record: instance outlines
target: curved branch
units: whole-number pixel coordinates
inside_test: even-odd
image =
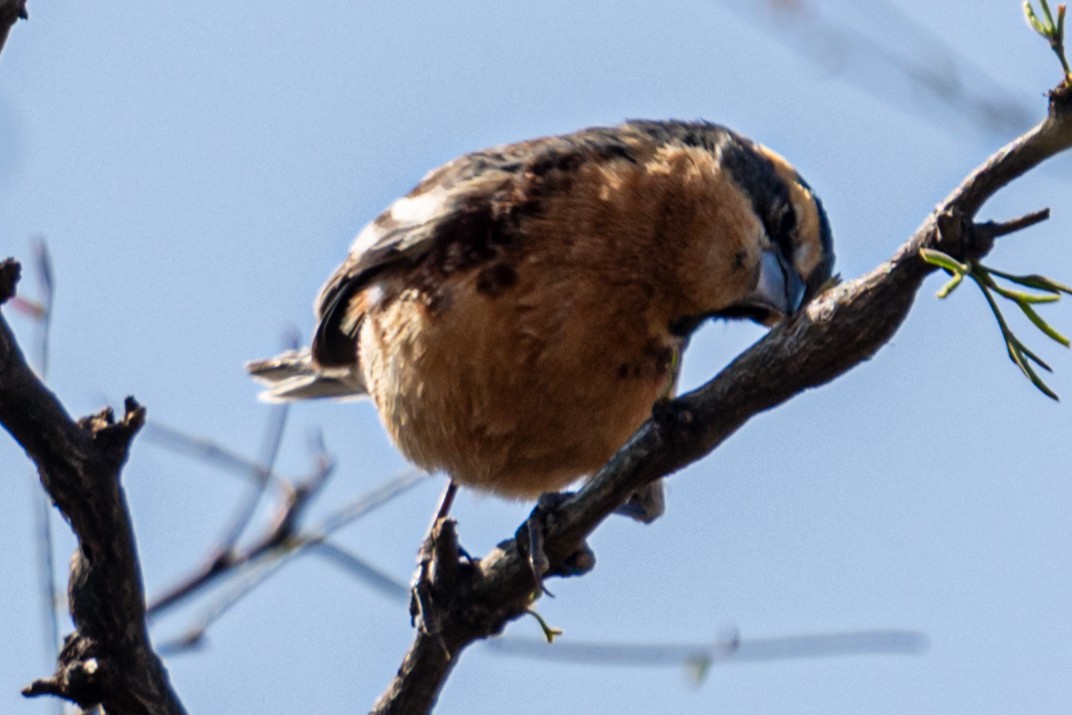
[[[549,510],[539,506],[528,519],[539,521],[552,576],[578,573],[570,558],[583,550],[584,541],[612,511],[640,487],[680,469],[710,453],[752,417],[785,402],[796,394],[830,381],[873,356],[892,337],[908,313],[924,278],[935,269],[918,257],[921,247],[937,248],[959,259],[977,259],[990,251],[994,238],[1038,217],[1001,225],[973,223],[978,210],[995,192],[1040,163],[1072,146],[1072,91],[1052,91],[1047,119],[996,153],[960,184],[888,261],[861,277],[837,286],[817,297],[799,315],[777,327],[701,388],[655,407],[653,416],[585,487]],[[436,608],[435,628],[419,628],[397,675],[372,710],[375,714],[429,712],[456,659],[469,643],[495,634],[526,612],[535,586],[527,556],[527,521],[512,541],[505,542],[476,564],[432,558],[430,593]],[[433,540],[452,539],[451,523],[441,522],[433,531]]]
[[[17,440],[37,467],[43,485],[72,527],[79,543],[71,564],[68,599],[76,631],[65,639],[54,676],[31,683],[23,692],[28,696],[51,694],[70,699],[86,709],[101,704],[106,712],[173,715],[185,712],[170,685],[164,668],[149,644],[141,575],[129,513],[119,477],[133,438],[144,422],[145,410],[130,397],[126,401],[124,418],[116,422],[110,408],[75,423],[58,400],[29,368],[6,321],[0,315],[0,423]],[[0,262],[0,304],[13,296],[20,265],[10,259]]]

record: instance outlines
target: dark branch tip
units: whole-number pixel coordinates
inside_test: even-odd
[[[127,396],[124,401],[124,416],[123,425],[133,433],[137,432],[144,425],[146,417],[146,408],[138,403],[133,396]]]
[[[0,262],[0,304],[4,303],[8,300],[16,295],[16,287],[21,275],[21,266],[14,258],[7,258]]]
[[[80,427],[95,434],[104,430],[114,425],[114,410],[110,407],[104,407],[97,413],[79,419],[78,424]]]
[[[126,397],[124,404],[124,416],[121,422],[116,422],[114,410],[110,407],[103,408],[96,414],[83,418],[79,422],[80,426],[90,431],[95,438],[118,436],[124,436],[128,441],[144,424],[147,410],[132,397]]]
[[[0,23],[7,25],[12,25],[19,19],[28,20],[27,4],[27,0],[14,0],[9,2],[0,2]]]
[[[1048,97],[1051,113],[1055,113],[1072,112],[1072,85],[1066,82],[1064,82],[1048,92]]]
[[[26,697],[34,697],[44,695],[59,696],[77,703],[83,707],[91,707],[101,702],[105,687],[106,669],[102,661],[91,657],[61,664],[61,670],[51,677],[35,680],[20,692]]]
[[[975,230],[977,234],[993,239],[1014,233],[1025,229],[1046,220],[1050,217],[1050,208],[1045,208],[1005,222],[998,222],[990,221],[976,225]]]
[[[95,444],[111,459],[119,463],[125,460],[131,441],[145,423],[146,411],[133,397],[127,397],[124,406],[124,417],[120,422],[116,422],[114,410],[110,407],[103,408],[96,414],[81,418],[78,422],[79,427],[87,431]]]
[[[60,682],[54,677],[34,680],[31,684],[23,688],[21,692],[24,697],[36,697],[46,695],[62,696],[64,694]]]

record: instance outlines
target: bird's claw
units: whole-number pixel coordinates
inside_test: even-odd
[[[594,554],[585,542],[581,542],[574,552],[553,566],[545,550],[548,520],[552,518],[559,506],[573,496],[571,493],[556,493],[542,494],[520,533],[518,541],[525,556],[535,585],[544,593],[553,597],[552,593],[543,585],[545,576],[556,576],[565,577],[581,575],[591,570],[596,562]]]

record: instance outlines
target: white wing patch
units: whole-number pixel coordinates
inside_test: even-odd
[[[383,236],[384,230],[373,221],[366,224],[359,234],[357,235],[351,248],[351,256],[357,256],[363,253],[376,244],[379,239]]]
[[[438,186],[415,197],[408,196],[397,200],[389,207],[390,216],[400,225],[416,225],[424,223],[434,218],[441,213],[446,205],[450,192],[445,186]]]
[[[389,231],[418,226],[428,222],[440,215],[447,206],[451,193],[445,186],[439,186],[418,195],[400,198],[390,205],[381,219],[368,223],[356,237],[351,249],[351,256],[360,255],[375,245]],[[383,218],[389,219],[383,222]]]

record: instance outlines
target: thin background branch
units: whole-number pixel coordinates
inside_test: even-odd
[[[487,640],[487,645],[497,652],[509,655],[567,663],[580,663],[596,665],[636,666],[708,667],[713,664],[756,662],[804,658],[891,654],[918,654],[927,648],[927,639],[919,633],[900,630],[871,630],[855,632],[816,634],[786,637],[743,639],[738,632],[727,638],[714,639],[709,643],[656,644],[638,643],[580,643],[557,639],[554,644],[530,638],[501,637]]]
[[[388,480],[329,515],[318,525],[300,531],[291,530],[285,539],[274,538],[276,531],[269,527],[264,535],[238,554],[226,570],[226,574],[238,574],[241,583],[213,602],[179,638],[168,642],[167,648],[172,652],[197,644],[203,639],[206,629],[234,604],[291,560],[307,553],[315,553],[316,547],[325,542],[332,533],[382,507],[426,478],[421,472],[409,471]],[[150,615],[157,615],[207,584],[196,572],[182,581],[178,586],[156,601],[149,608]],[[389,577],[377,571],[381,578],[372,584],[383,590],[390,581]],[[272,523],[280,523],[281,517],[277,514]],[[294,512],[283,511],[284,519]],[[374,567],[368,566],[368,570],[375,571]]]
[[[151,602],[147,610],[150,617],[157,615],[235,570],[276,550],[288,548],[301,518],[309,504],[320,492],[334,468],[334,462],[326,452],[321,440],[316,441],[317,451],[314,455],[314,469],[304,481],[293,485],[281,478],[274,479],[283,491],[283,498],[271,519],[249,545],[239,549],[235,542],[252,517],[253,511],[250,505],[260,500],[264,487],[274,474],[273,467],[285,425],[285,419],[276,419],[270,427],[267,444],[269,463],[248,463],[247,473],[253,476],[255,491],[243,502],[231,524],[224,532],[221,541],[211,546],[201,566]],[[182,444],[209,445],[208,454],[227,455],[226,464],[232,465],[245,462],[241,458],[203,440],[186,436],[174,429],[158,427],[156,433],[167,435],[167,441],[173,445]],[[286,413],[276,411],[275,415],[285,417]]]
[[[33,489],[35,529],[38,535],[35,544],[37,554],[39,587],[41,591],[43,631],[46,647],[43,651],[51,658],[58,650],[60,643],[58,612],[61,604],[55,578],[54,543],[52,524],[52,505],[46,493],[39,489]],[[55,287],[53,266],[47,244],[43,238],[38,238],[34,243],[35,273],[37,278],[39,299],[35,319],[37,327],[36,355],[35,359],[36,369],[42,380],[47,382],[50,359],[50,341]],[[64,709],[63,702],[56,700],[54,711],[62,714]]]
[[[886,0],[872,0],[865,4],[839,3],[838,8],[811,0],[721,0],[720,4],[767,33],[803,57],[893,109],[920,114],[937,110],[956,118],[957,122],[929,122],[958,135],[957,127],[968,127],[989,137],[1003,139],[1023,131],[1033,122],[1034,112],[1015,97],[1017,93],[1002,86],[968,58],[951,47],[945,39]],[[853,14],[854,22],[844,20],[847,14]]]
[[[550,649],[546,641],[517,637],[496,638],[487,642],[492,649],[506,655],[570,662],[610,665],[706,667],[716,663],[739,661],[738,652],[747,660],[786,658],[870,654],[914,654],[927,647],[922,634],[900,630],[875,631],[852,633],[832,633],[783,638],[742,641],[738,635],[704,644],[615,644],[560,640]],[[331,534],[390,501],[421,481],[423,476],[413,471],[388,481],[375,490],[331,513],[317,526],[309,528],[296,526],[294,535],[286,540],[258,538],[258,543],[274,543],[274,547],[240,552],[216,576],[229,576],[231,582],[178,637],[160,643],[157,650],[164,655],[182,654],[203,646],[208,629],[255,589],[268,581],[279,570],[304,553],[316,555],[394,602],[409,604],[410,586],[385,572],[351,550],[329,540]],[[192,435],[157,424],[146,433],[167,449],[196,457],[211,466],[226,469],[244,477],[262,475],[285,488],[291,482],[265,468],[261,463],[249,460],[207,438]],[[161,611],[197,595],[209,582],[197,571],[181,580],[175,596],[158,601],[149,612]],[[322,444],[315,443],[314,455],[327,454]],[[278,523],[286,519],[277,514],[268,521]]]

